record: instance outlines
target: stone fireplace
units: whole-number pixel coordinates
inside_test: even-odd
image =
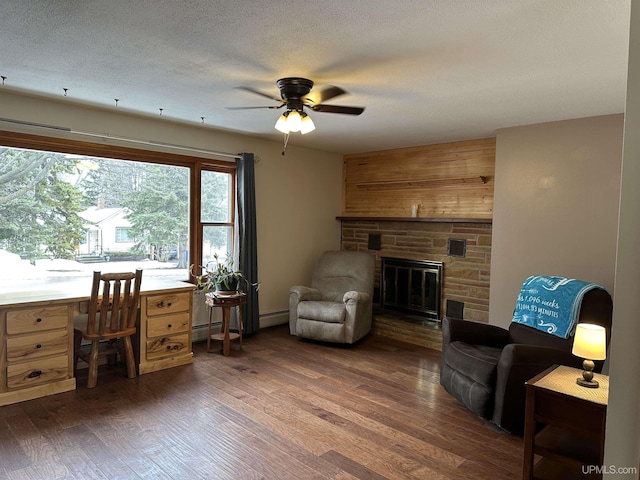
[[[445,315],[488,323],[492,225],[490,221],[473,221],[421,219],[371,219],[342,217],[342,249],[364,251],[376,257],[375,304],[381,306],[384,287],[382,282],[383,272],[383,259],[388,258],[423,261],[427,260],[441,265],[440,276],[440,309],[430,308],[433,304],[433,297],[429,297],[425,300],[430,319],[439,320]],[[464,239],[464,245],[459,244]]]

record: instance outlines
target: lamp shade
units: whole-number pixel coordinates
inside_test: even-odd
[[[284,114],[279,117],[275,125],[275,128],[279,131],[283,133],[289,133],[289,129],[287,123],[287,118],[288,112],[285,112]]]
[[[595,360],[604,360],[606,357],[606,332],[605,328],[599,325],[584,323],[579,323],[576,327],[572,350],[573,354],[584,359]]]
[[[287,126],[290,132],[296,132],[300,131],[302,120],[301,116],[299,112],[295,110],[290,110],[287,119]]]
[[[305,134],[315,130],[315,126],[314,123],[311,118],[307,114],[303,114],[301,124],[301,134]]]

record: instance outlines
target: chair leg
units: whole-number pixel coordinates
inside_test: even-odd
[[[87,383],[87,388],[94,388],[97,383],[98,360],[99,348],[99,340],[93,340],[91,344],[91,350],[89,358],[89,371]]]
[[[125,361],[127,369],[128,378],[136,378],[136,368],[131,339],[129,335],[122,338],[124,346]]]

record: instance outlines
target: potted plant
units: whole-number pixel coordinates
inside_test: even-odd
[[[234,269],[234,260],[228,252],[224,259],[221,259],[218,254],[214,254],[212,262],[208,262],[206,266],[201,266],[202,274],[194,276],[198,290],[205,292],[216,292],[228,295],[235,294],[239,291],[244,291],[252,287],[259,289],[259,282],[251,283],[240,270]]]

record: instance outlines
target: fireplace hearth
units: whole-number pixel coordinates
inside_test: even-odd
[[[401,311],[420,315],[437,321],[441,321],[441,295],[443,268],[443,263],[435,261],[382,257],[381,262],[381,308]]]

